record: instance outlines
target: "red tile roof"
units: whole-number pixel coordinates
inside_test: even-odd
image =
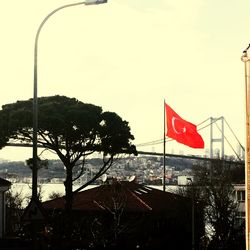
[[[167,192],[165,192],[146,186],[132,182],[124,182],[114,182],[111,184],[104,184],[95,188],[89,189],[75,194],[74,199],[73,206],[73,210],[90,211],[103,211],[116,208],[115,207],[123,206],[124,211],[129,212],[145,212],[153,210],[156,211],[169,211],[174,210],[181,200],[186,199],[178,195]],[[64,209],[65,201],[63,197],[61,197],[43,203],[44,208],[49,209]]]

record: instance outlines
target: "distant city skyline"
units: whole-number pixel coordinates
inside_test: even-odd
[[[218,118],[223,115],[243,145],[245,145],[245,105],[244,66],[240,59],[243,51],[250,41],[248,25],[250,17],[248,11],[250,4],[247,0],[237,2],[224,0],[217,2],[201,0],[182,1],[156,0],[152,1],[110,0],[107,4],[95,6],[81,6],[69,8],[54,15],[46,24],[40,35],[38,55],[38,96],[46,96],[58,94],[76,98],[83,102],[92,103],[102,107],[104,111],[113,111],[129,122],[136,145],[163,139],[163,120],[164,100],[182,117],[193,123],[198,124],[210,117]],[[2,2],[0,12],[1,44],[0,48],[1,60],[1,69],[0,80],[2,84],[0,105],[33,98],[33,57],[35,33],[43,18],[54,9],[64,4],[73,3],[69,0],[37,1],[27,0],[21,2],[16,0],[11,2]],[[209,147],[209,127],[200,131],[205,141],[205,150],[192,149],[173,141],[167,143],[167,152],[203,155]],[[0,150],[0,158],[23,160],[32,157],[32,149],[7,148]],[[156,152],[162,152],[162,143],[137,148],[142,151],[151,151],[153,146]],[[238,144],[228,130],[226,135],[236,149]],[[225,154],[234,154],[226,142]]]

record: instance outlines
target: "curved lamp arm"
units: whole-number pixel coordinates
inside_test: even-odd
[[[70,4],[64,5],[55,9],[46,16],[41,23],[38,28],[35,39],[34,56],[34,77],[33,108],[33,160],[32,181],[32,197],[33,199],[37,199],[37,166],[38,168],[37,161],[37,142],[38,120],[38,110],[37,89],[37,63],[38,41],[41,30],[44,25],[49,18],[54,14],[60,10],[70,7],[76,6],[79,5],[91,5],[102,4],[107,2],[107,0],[85,0],[87,1]]]

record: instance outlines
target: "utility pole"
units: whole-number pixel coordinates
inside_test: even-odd
[[[250,43],[248,46],[243,52],[241,59],[244,63],[245,83],[245,108],[246,118],[245,122],[246,126],[246,135],[245,166],[245,189],[246,197],[245,201],[246,205],[245,207],[246,229],[246,249],[249,250],[250,248],[250,233],[249,235],[250,223],[249,219],[250,217],[250,186],[250,124],[250,72],[250,59],[248,56],[247,52],[250,47]]]
[[[32,232],[33,234],[33,249],[38,249],[37,232],[37,221],[39,217],[41,217],[43,209],[38,198],[37,188],[38,168],[38,158],[37,154],[38,144],[38,44],[40,33],[45,24],[49,18],[59,11],[66,8],[75,6],[84,5],[93,5],[102,4],[107,2],[107,0],[86,0],[81,2],[63,5],[55,9],[48,14],[46,16],[42,21],[39,26],[37,30],[35,38],[34,53],[34,69],[33,74],[34,78],[33,83],[33,141],[32,148],[33,146],[32,179],[32,196],[31,200],[24,213],[23,217],[28,218],[33,226]],[[30,215],[35,215],[33,217]]]

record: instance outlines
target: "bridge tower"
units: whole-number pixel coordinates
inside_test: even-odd
[[[214,158],[215,157],[214,152],[214,143],[216,142],[220,143],[221,147],[220,148],[220,155],[218,155],[222,158],[224,158],[224,116],[217,118],[210,117],[210,158]],[[214,126],[215,124],[217,128],[220,132],[218,135],[218,132],[215,138],[215,135],[214,130]]]

